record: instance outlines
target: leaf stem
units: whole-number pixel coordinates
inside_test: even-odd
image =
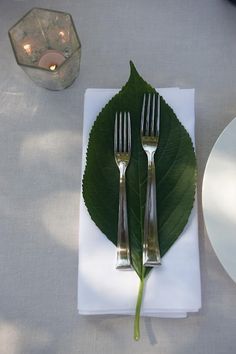
[[[145,283],[144,274],[142,274],[142,278],[140,278],[140,281],[138,295],[136,306],[135,314],[134,327],[134,338],[137,342],[140,338],[140,314],[142,302],[144,286]]]

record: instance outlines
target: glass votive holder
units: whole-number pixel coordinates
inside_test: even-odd
[[[42,87],[52,90],[60,90],[70,86],[78,75],[80,66],[81,50],[81,44],[71,15],[63,12],[39,8],[33,8],[20,19],[9,31],[9,36],[17,63],[36,84]]]

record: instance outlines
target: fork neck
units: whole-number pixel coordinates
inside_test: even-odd
[[[122,182],[125,177],[126,168],[127,168],[126,164],[122,162],[119,162],[120,179],[120,182],[122,179]]]
[[[154,159],[155,151],[148,151],[147,153],[148,165],[150,165],[154,164]]]

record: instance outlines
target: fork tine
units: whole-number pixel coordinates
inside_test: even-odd
[[[145,135],[148,136],[149,134],[149,129],[150,113],[150,106],[151,94],[148,94],[148,101],[147,106],[146,121],[146,128]]]
[[[159,136],[160,126],[160,95],[158,94],[157,110],[157,116],[156,131],[156,135]]]
[[[156,114],[155,110],[156,102],[156,97],[155,92],[152,96],[152,109],[151,124],[151,130],[150,135],[153,136],[154,136],[154,132],[155,120],[155,114],[156,116],[155,112]]]
[[[123,152],[126,152],[127,150],[127,114],[128,113],[124,112],[123,117]]]
[[[119,117],[119,146],[118,151],[121,152],[122,152],[122,147],[123,149],[122,144],[122,112],[120,112]]]
[[[115,121],[114,136],[114,152],[115,154],[118,149],[117,143],[118,127],[118,115],[116,111],[115,117]]]
[[[145,121],[144,123],[145,119],[144,121],[145,111],[146,95],[147,94],[144,94],[143,99],[142,111],[141,116],[141,135],[144,135],[144,127]]]
[[[128,111],[128,152],[132,151],[131,150],[131,125],[130,118],[130,114]]]

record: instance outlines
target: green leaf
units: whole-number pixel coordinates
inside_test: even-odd
[[[143,94],[149,92],[156,92],[153,88],[141,78],[131,61],[131,73],[128,81],[118,94],[111,99],[99,114],[91,130],[87,153],[87,161],[83,179],[83,196],[89,213],[92,219],[109,240],[115,245],[117,241],[117,233],[119,185],[119,172],[113,156],[113,138],[115,111],[129,111],[131,116],[132,134],[132,157],[127,172],[127,192],[128,218],[131,254],[132,264],[142,283],[151,268],[144,270],[142,264],[142,245],[144,212],[146,195],[147,163],[146,156],[141,146],[140,135],[140,120]],[[161,97],[161,110],[160,143],[155,158],[157,182],[157,208],[159,240],[162,258],[182,232],[188,220],[193,204],[195,192],[196,162],[194,150],[190,136],[168,104]]]

